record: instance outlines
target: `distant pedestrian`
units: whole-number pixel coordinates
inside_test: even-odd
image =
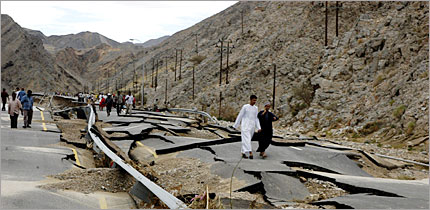
[[[129,90],[128,96],[127,94],[125,98],[126,108],[126,114],[130,114],[131,116],[132,112],[132,107],[134,98],[130,91]]]
[[[106,103],[105,101],[106,105],[107,116],[110,116],[111,109],[113,105],[113,101],[112,97],[110,93],[108,93],[107,96]]]
[[[250,99],[250,103],[243,106],[233,126],[236,130],[238,127],[240,123],[241,127],[241,137],[242,145],[241,149],[242,157],[244,158],[248,158],[245,153],[249,153],[249,159],[253,159],[251,140],[255,132],[256,127],[260,133],[261,129],[259,121],[257,117],[258,112],[258,108],[255,104],[257,100],[257,96],[251,94]]]
[[[8,110],[10,116],[11,124],[11,128],[17,128],[17,124],[19,113],[22,107],[21,102],[17,99],[17,95],[15,91],[14,93],[13,91],[11,100],[9,101]]]
[[[31,128],[31,124],[33,113],[33,103],[34,101],[32,95],[32,91],[30,90],[28,90],[26,95],[24,95],[22,96],[20,101],[21,101],[23,111],[24,119],[24,124],[23,128]]]
[[[133,97],[133,108],[136,108],[136,99],[137,98]]]
[[[101,100],[99,104],[99,107],[100,111],[104,111],[103,110],[106,105],[106,100],[104,96],[102,94]]]
[[[265,153],[265,151],[271,143],[272,141],[273,132],[272,123],[273,121],[277,121],[279,118],[269,111],[271,106],[270,102],[267,102],[264,106],[264,110],[263,110],[258,113],[258,118],[262,129],[259,135],[258,142],[259,140],[259,146],[256,152],[260,152],[260,156],[264,158],[268,156]]]
[[[158,108],[158,99],[156,99],[153,106],[153,110],[152,111],[158,112],[159,111]]]
[[[123,94],[122,96],[119,90],[117,96],[115,96],[117,99],[116,107],[117,111],[117,115],[119,116],[121,114],[122,108],[124,104]]]
[[[5,111],[6,110],[5,107],[7,100],[9,96],[8,93],[7,93],[5,88],[3,88],[3,90],[1,94],[2,104],[3,102],[2,111]]]
[[[24,88],[22,88],[21,91],[20,90],[17,96],[17,99],[21,100],[21,97],[26,94],[24,90]]]
[[[15,91],[16,95],[18,96],[18,95],[20,91],[19,87],[17,87]]]

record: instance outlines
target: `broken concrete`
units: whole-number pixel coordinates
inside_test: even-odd
[[[284,173],[293,174],[296,172],[293,170],[284,164],[283,164],[279,161],[269,161],[261,159],[242,159],[238,167],[239,168],[245,171],[250,172],[279,172]],[[219,157],[215,157],[216,160],[220,160],[230,165],[234,166],[238,163],[241,158],[240,156],[231,158]]]
[[[133,143],[134,143],[134,140],[122,140],[118,141],[113,141],[113,143],[115,143],[125,154],[129,154],[129,152]]]
[[[257,178],[254,176],[244,172],[242,169],[236,169],[235,173],[234,174],[234,178],[235,178],[241,182],[239,186],[232,189],[232,191],[247,191],[246,189],[257,185],[261,183],[261,181]],[[221,177],[222,178],[231,178],[234,168],[234,166],[221,162],[217,162],[217,163],[212,164],[210,169],[212,173],[217,175]],[[235,186],[237,185],[232,185]]]
[[[385,196],[380,196],[368,194],[351,194],[349,195],[343,196],[315,202],[312,204],[319,205],[334,205],[339,208],[370,209],[429,209],[429,203],[428,198],[425,200],[418,198],[389,197]]]
[[[214,163],[215,161],[215,155],[214,155],[210,152],[206,150],[198,148],[194,148],[196,149],[193,149],[182,151],[177,155],[177,157],[181,157],[194,158],[198,159],[203,162],[210,163]]]
[[[261,179],[263,183],[266,192],[265,196],[273,202],[286,201],[300,200],[304,200],[310,194],[306,187],[298,180],[300,179],[290,176],[281,174],[273,173],[261,172]]]
[[[119,126],[113,127],[103,128],[103,130],[109,133],[118,132],[123,133],[127,133],[130,135],[138,135],[142,133],[143,132],[148,132],[156,127],[151,124],[147,123],[140,123],[136,125],[126,126]]]
[[[280,161],[289,166],[298,166],[335,173],[361,176],[365,176],[369,177],[370,175],[358,167],[356,163],[343,154],[338,152],[333,152],[315,147],[284,147],[271,145],[266,151],[268,156],[264,161]],[[209,146],[219,158],[228,158],[233,156],[240,157],[240,153],[241,143],[239,142],[212,146]],[[258,148],[258,142],[251,142],[254,149]],[[255,155],[254,155],[255,158],[260,158]]]
[[[298,170],[298,172],[305,174],[309,176],[315,176],[320,178],[318,179],[328,180],[334,183],[343,188],[353,192],[354,191],[358,193],[366,193],[368,192],[382,196],[402,197],[423,199],[428,201],[429,195],[429,185],[428,180],[402,180],[379,178],[356,176],[344,175],[321,172],[304,170]]]

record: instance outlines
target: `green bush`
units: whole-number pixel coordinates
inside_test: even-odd
[[[361,134],[366,135],[373,133],[377,131],[381,128],[384,123],[381,121],[376,121],[374,122],[370,122],[365,125],[360,131]]]
[[[411,134],[412,134],[415,127],[415,122],[412,122],[412,121],[408,123],[407,126],[406,134],[410,135]]]
[[[392,106],[394,104],[395,100],[392,100],[389,102],[390,106]]]
[[[406,106],[405,105],[401,105],[397,107],[393,112],[393,116],[397,118],[398,119],[400,119],[404,113],[406,109]]]

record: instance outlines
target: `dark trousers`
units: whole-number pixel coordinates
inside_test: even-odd
[[[26,127],[30,125],[31,125],[32,118],[33,114],[33,110],[23,110],[24,114],[24,126],[26,126]]]
[[[257,150],[257,152],[265,152],[265,151],[269,146],[270,145],[272,140],[273,132],[269,132],[262,130],[261,134],[260,132],[258,138],[259,146]]]
[[[117,111],[117,115],[120,115],[122,110],[122,107],[123,105],[119,103],[117,103],[116,106]]]
[[[17,128],[17,126],[18,114],[15,114],[10,116],[11,124],[11,128]]]
[[[108,116],[110,116],[110,114],[112,106],[107,105],[109,106],[106,107],[107,115]]]
[[[5,111],[6,100],[2,100],[3,106],[2,107],[2,111]]]

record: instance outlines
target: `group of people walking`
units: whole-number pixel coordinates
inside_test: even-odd
[[[34,101],[31,89],[26,92],[23,87],[20,92],[18,87],[14,93],[13,91],[10,97],[5,88],[3,88],[1,95],[3,107],[2,105],[2,111],[6,111],[5,107],[8,100],[8,113],[10,116],[11,124],[11,128],[17,128],[18,118],[19,114],[21,113],[24,119],[24,123],[23,128],[31,128],[31,124],[33,115],[33,105]]]
[[[99,100],[99,111],[103,111],[104,107],[106,107],[107,116],[110,116],[111,110],[112,112],[112,107],[116,107],[117,114],[118,116],[122,114],[122,110],[125,109],[126,111],[125,115],[131,115],[132,113],[132,109],[135,108],[135,104],[136,102],[134,97],[131,93],[131,91],[129,91],[127,95],[122,95],[120,91],[118,91],[117,94],[112,96],[109,92],[105,98],[102,93],[101,96]]]

